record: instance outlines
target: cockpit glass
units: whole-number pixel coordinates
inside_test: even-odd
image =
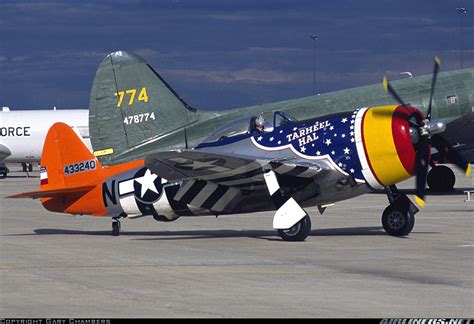
[[[232,121],[219,128],[205,139],[203,143],[212,143],[239,136],[246,136],[254,133],[255,132],[271,132],[276,127],[287,125],[297,121],[295,118],[288,114],[280,111],[273,112],[266,112],[253,116],[242,117]],[[264,118],[263,127],[257,128],[255,120],[261,115]]]
[[[243,117],[232,121],[219,128],[204,140],[205,143],[215,142],[221,140],[231,137],[235,137],[235,136],[248,134],[251,131],[249,126],[252,118],[253,117],[249,116],[247,117]]]
[[[281,111],[275,111],[274,116],[274,127],[278,127],[288,125],[297,121],[297,119],[289,114]]]

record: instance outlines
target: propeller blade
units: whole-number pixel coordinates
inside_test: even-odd
[[[416,180],[416,195],[415,199],[419,206],[424,207],[425,205],[424,199],[426,191],[426,180],[430,156],[430,152],[428,140],[428,136],[420,136],[419,142],[417,143],[416,158],[415,164]]]
[[[383,80],[383,84],[385,91],[389,93],[399,104],[405,107],[406,107],[406,105],[396,92],[389,82],[386,76],[384,76]]]
[[[432,145],[438,150],[443,160],[443,161],[447,161],[454,164],[465,172],[466,176],[469,176],[471,172],[471,167],[469,161],[465,160],[461,155],[451,148],[451,147],[448,143],[441,135],[437,134],[432,136],[431,141]]]
[[[441,64],[441,60],[436,56],[434,61],[433,76],[431,86],[430,97],[427,114],[426,113],[426,117],[428,120],[432,120],[431,119],[432,101],[434,94],[435,87],[438,73],[440,64]]]

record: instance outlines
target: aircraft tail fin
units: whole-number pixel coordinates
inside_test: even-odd
[[[196,110],[180,98],[177,94],[145,60],[136,54],[123,51],[119,51],[110,54],[101,62],[94,79],[90,100],[89,126],[92,145],[95,150],[94,154],[105,164],[114,164],[135,159],[139,157],[134,150],[145,142],[153,138],[172,136],[175,142],[182,140],[183,146],[186,140],[182,127],[190,122]]]
[[[71,127],[64,123],[54,123],[49,130],[45,139],[40,164],[40,191],[51,191],[64,189],[83,188],[99,177],[102,172],[102,166]]]

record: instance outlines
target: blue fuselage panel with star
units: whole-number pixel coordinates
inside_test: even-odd
[[[357,153],[355,137],[355,120],[358,110],[352,112],[340,113],[319,118],[307,120],[275,128],[269,132],[252,132],[252,142],[260,149],[270,151],[287,149],[291,151],[300,158],[311,160],[328,159],[341,170],[359,180],[363,181],[364,178],[361,171],[361,165]]]

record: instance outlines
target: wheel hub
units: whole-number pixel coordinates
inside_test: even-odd
[[[391,229],[397,230],[402,229],[405,224],[405,218],[403,214],[399,211],[394,211],[390,213],[388,219],[388,223]]]
[[[292,227],[288,229],[283,231],[286,235],[290,236],[294,236],[298,234],[301,228],[301,225],[299,221],[298,223],[293,226]]]

